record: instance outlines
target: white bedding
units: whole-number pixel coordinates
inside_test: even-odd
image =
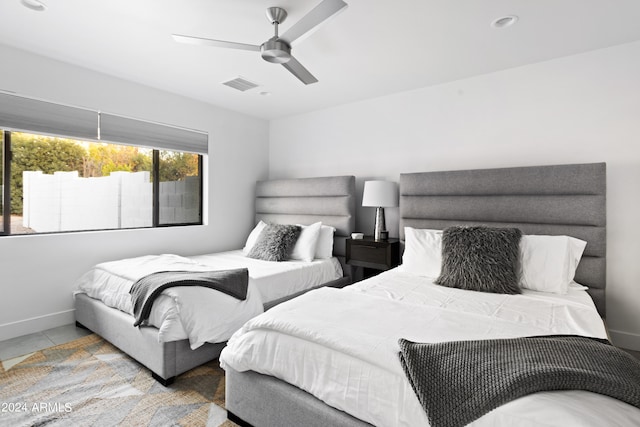
[[[197,287],[179,287],[166,289],[154,303],[150,315],[148,324],[159,328],[159,342],[189,339],[191,348],[196,349],[206,342],[224,342],[249,319],[263,312],[263,303],[268,302],[321,284],[342,277],[342,271],[339,263],[335,258],[308,262],[301,261],[271,262],[247,258],[239,250],[191,257],[185,257],[169,254],[145,256],[98,264],[79,279],[75,293],[85,293],[92,298],[99,299],[106,305],[131,314],[133,310],[129,291],[133,283],[140,278],[153,272],[184,270],[192,271],[221,270],[245,267],[249,269],[249,283],[246,300],[241,301],[223,293]]]
[[[282,262],[264,261],[246,257],[241,250],[232,251],[189,257],[193,260],[207,265],[222,266],[227,269],[247,267],[249,269],[251,282],[255,283],[260,294],[263,304],[279,299],[342,277],[343,273],[341,265],[337,258],[319,259],[311,261],[292,260]]]
[[[431,279],[414,276],[395,269],[340,290],[326,288],[313,291],[273,309],[251,320],[232,336],[220,357],[221,365],[240,371],[251,370],[277,377],[314,395],[328,404],[376,426],[412,426],[429,425],[426,416],[404,374],[398,356],[398,338],[404,338],[418,342],[433,342],[559,334],[575,334],[602,338],[606,337],[605,328],[588,294],[582,290],[571,290],[566,296],[525,290],[522,295],[488,294],[441,287],[431,283]],[[582,391],[538,393],[512,401],[475,421],[472,426],[573,426],[638,425],[640,410],[620,401],[604,396]]]

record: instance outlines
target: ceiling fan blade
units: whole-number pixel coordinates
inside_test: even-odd
[[[306,85],[312,84],[318,82],[318,80],[301,64],[292,56],[289,61],[282,64],[285,68]]]
[[[175,41],[182,43],[227,48],[254,51],[260,51],[260,46],[240,43],[219,40],[190,36],[175,34],[171,34]]]
[[[347,4],[341,0],[324,0],[279,37],[291,44],[291,43],[305,35],[310,35],[311,31],[317,29],[318,26],[346,8]]]

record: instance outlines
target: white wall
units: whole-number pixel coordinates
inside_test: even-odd
[[[74,281],[95,263],[124,257],[155,253],[197,254],[241,247],[253,223],[254,181],[266,178],[268,173],[268,122],[122,80],[0,45],[0,55],[3,65],[0,69],[0,89],[56,102],[201,130],[209,132],[209,154],[205,169],[205,225],[200,226],[43,235],[0,237],[0,340],[73,322],[73,298]]]
[[[270,178],[356,174],[360,195],[364,179],[381,178],[398,181],[400,173],[409,172],[591,162],[607,161],[608,173],[608,259],[607,322],[616,344],[640,351],[640,189],[640,42],[610,48],[408,92],[273,121],[270,130]],[[373,208],[359,208],[357,226],[363,232],[372,232],[374,215]],[[387,227],[397,236],[397,209],[387,209]]]

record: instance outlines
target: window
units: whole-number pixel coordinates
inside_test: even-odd
[[[160,150],[158,154],[159,193],[159,225],[164,225],[186,223],[200,223],[202,208],[200,168],[201,170],[201,156],[189,153],[164,150]]]
[[[0,130],[2,162],[0,166],[0,210],[0,233],[6,235],[135,228],[202,224],[202,159],[206,151],[207,135],[199,132],[95,112],[93,130],[84,110],[75,111],[72,107],[61,106],[61,110],[56,110],[56,105],[0,93],[0,125],[6,130]],[[56,128],[64,128],[71,136],[51,136],[61,134]],[[71,120],[69,127],[57,122],[61,118]],[[86,128],[74,133],[74,128],[82,126]],[[97,138],[85,138],[94,131]],[[77,114],[84,115],[83,120],[77,120]],[[25,126],[36,130],[25,131]],[[26,111],[21,117],[20,108]],[[50,134],[46,129],[54,129]]]
[[[5,156],[4,131],[0,128],[0,234],[6,234],[9,232],[5,228],[5,222],[4,195],[4,182]]]

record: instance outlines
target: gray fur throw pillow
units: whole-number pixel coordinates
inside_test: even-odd
[[[516,228],[493,228],[480,226],[464,227],[456,227],[444,229],[442,240],[442,267],[440,276],[436,279],[435,283],[444,286],[476,291],[507,294],[518,294],[522,292],[519,287],[520,263],[519,243],[523,232]]]
[[[283,261],[287,260],[300,234],[301,230],[301,226],[291,225],[268,224],[261,232],[254,246],[249,252],[247,256],[251,258],[269,261]]]

